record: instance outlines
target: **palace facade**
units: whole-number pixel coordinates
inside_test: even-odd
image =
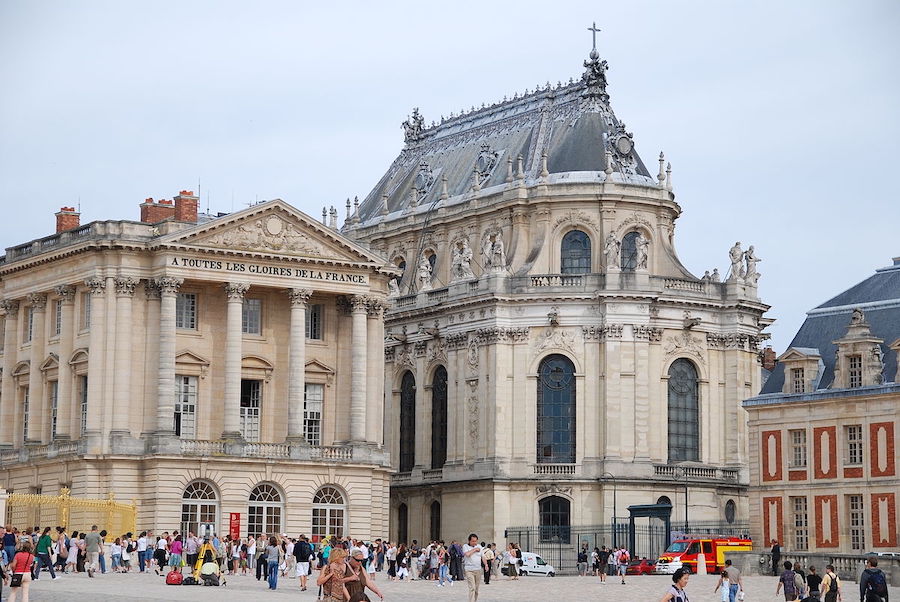
[[[894,258],[893,265],[877,270],[873,275],[811,311],[786,352],[781,355],[761,394],[743,402],[749,414],[751,528],[756,540],[764,545],[775,538],[789,552],[811,551],[858,554],[896,549],[900,540],[898,501],[899,486],[897,437],[900,430],[900,385],[897,380],[900,357],[900,258]]]
[[[593,50],[580,80],[539,89],[427,126],[417,109],[405,123],[406,146],[368,196],[349,210],[343,233],[388,259],[403,275],[390,283],[391,296],[386,317],[385,430],[395,474],[391,477],[392,539],[457,539],[474,530],[485,540],[503,542],[510,528],[540,528],[541,539],[568,542],[570,529],[628,518],[627,505],[672,504],[673,519],[685,517],[685,487],[689,488],[690,522],[748,522],[747,426],[742,401],[760,389],[759,347],[768,307],[758,297],[755,248],[720,250],[732,268],[697,276],[680,263],[675,248],[675,223],[683,211],[674,197],[672,171],[660,153],[658,173],[652,174],[636,152],[633,137],[609,106],[605,63]]]
[[[377,537],[388,529],[389,457],[383,446],[383,309],[392,268],[374,254],[280,200],[268,201],[230,215],[198,216],[196,195],[184,190],[174,200],[142,203],[140,221],[99,221],[82,226],[72,207],[58,212],[56,234],[9,248],[0,262],[0,296],[3,300],[0,408],[0,481],[9,492],[56,494],[65,486],[77,497],[137,500],[141,528],[188,530],[208,521],[227,534],[238,518],[240,533],[343,534]]]

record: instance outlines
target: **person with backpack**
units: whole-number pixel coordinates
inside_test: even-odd
[[[867,565],[860,578],[860,602],[889,602],[889,596],[886,579],[882,570],[877,568],[878,560],[876,556],[869,556],[867,560]]]
[[[625,577],[627,572],[627,568],[630,561],[630,556],[627,548],[623,547],[616,553],[616,562],[617,572],[621,578],[621,583],[625,585]]]
[[[843,597],[840,586],[840,581],[837,575],[835,574],[833,565],[830,564],[826,566],[826,572],[821,582],[820,590],[824,595],[824,602],[835,602]]]
[[[792,570],[793,566],[789,560],[783,563],[784,570],[779,578],[778,584],[776,588],[776,596],[781,592],[783,587],[784,599],[787,602],[793,602],[798,600],[798,596],[802,589],[803,583],[799,575]]]

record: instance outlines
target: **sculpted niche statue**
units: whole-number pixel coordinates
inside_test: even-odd
[[[635,240],[637,255],[637,269],[647,269],[648,266],[649,250],[650,241],[639,232]]]
[[[461,240],[456,243],[456,247],[453,251],[451,267],[452,276],[451,277],[451,282],[474,278],[474,274],[471,268],[471,262],[473,257],[473,253],[466,240]]]
[[[388,296],[392,298],[400,296],[400,290],[399,285],[398,278],[395,277],[390,279],[388,284],[389,292]]]
[[[606,260],[606,265],[607,269],[614,268],[619,268],[620,254],[620,250],[621,244],[613,233],[610,233],[606,238],[604,252]]]
[[[431,284],[432,268],[428,256],[423,251],[417,269],[417,278],[419,286],[418,291],[426,291],[431,290]]]
[[[494,233],[489,236],[489,240],[485,244],[483,251],[485,258],[485,270],[489,269],[494,272],[501,272],[505,270],[506,266],[506,260],[504,244],[500,233]]]

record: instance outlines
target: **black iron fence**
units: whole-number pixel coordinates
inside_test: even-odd
[[[629,545],[629,522],[617,522],[614,529],[612,524],[598,526],[508,527],[505,532],[507,541],[517,543],[523,551],[536,553],[555,568],[558,574],[575,574],[577,570],[577,553],[583,544],[587,544],[588,549]],[[669,542],[687,536],[696,536],[700,537],[719,536],[749,537],[749,525],[714,522],[691,522],[686,526],[681,522],[672,522],[670,532],[666,533],[663,521],[652,519],[634,526],[634,549],[629,551],[634,559],[644,557],[654,561],[664,552]]]

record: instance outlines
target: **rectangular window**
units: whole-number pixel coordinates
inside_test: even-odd
[[[55,300],[54,309],[54,336],[58,336],[61,334],[62,324],[62,300]]]
[[[790,499],[793,518],[793,548],[796,550],[808,550],[808,522],[807,497],[791,497]]]
[[[29,408],[29,399],[30,395],[28,386],[22,387],[23,409],[23,441],[27,441],[28,439]]]
[[[859,465],[863,463],[863,434],[861,425],[850,425],[845,427],[846,451],[846,463],[849,465]]]
[[[324,306],[320,304],[312,304],[308,306],[306,313],[306,338],[314,340],[323,340],[323,328]]]
[[[79,376],[79,385],[80,415],[80,432],[81,436],[84,436],[87,430],[88,400],[88,376]]]
[[[176,328],[181,329],[197,330],[197,295],[193,293],[179,293],[176,300]]]
[[[792,393],[801,393],[805,392],[805,372],[804,368],[796,368],[791,369],[791,373]]]
[[[242,333],[248,334],[261,335],[261,315],[262,299],[245,298],[243,302],[242,313]]]
[[[176,435],[185,439],[191,439],[196,437],[197,377],[193,376],[176,375],[176,389],[174,425]]]
[[[303,418],[304,416],[303,429],[304,437],[308,444],[316,446],[321,445],[321,425],[324,396],[324,385],[320,384],[306,384],[305,386]]]
[[[33,333],[34,311],[30,306],[26,308],[26,318],[24,326],[23,338],[23,342],[30,342],[33,337]]]
[[[865,515],[862,495],[848,495],[847,502],[849,514],[850,536],[851,550],[862,552],[865,547]]]
[[[862,386],[862,360],[861,355],[850,355],[847,357],[848,365],[848,376],[849,374],[848,385],[851,388],[858,388]]]
[[[805,468],[807,465],[807,433],[805,429],[789,430],[791,448],[790,467],[795,468]]]
[[[49,384],[50,404],[51,412],[51,441],[56,439],[58,420],[58,381],[51,381]]]
[[[244,440],[251,442],[259,441],[260,433],[261,381],[242,379],[241,384],[240,407],[240,431]]]
[[[81,330],[85,330],[90,328],[91,320],[91,292],[85,292],[81,294]]]

